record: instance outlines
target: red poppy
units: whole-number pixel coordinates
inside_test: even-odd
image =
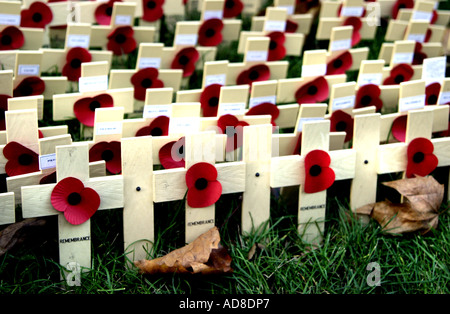
[[[360,42],[361,38],[360,32],[359,32],[362,26],[362,23],[360,18],[352,16],[350,16],[345,19],[343,23],[343,26],[353,26],[352,39],[352,46],[354,46],[358,44]]]
[[[430,174],[434,170],[435,170],[438,164],[438,159],[433,153],[434,149],[434,145],[429,139],[425,138],[416,138],[408,144],[407,153],[407,158],[406,177],[410,178],[415,175],[422,176],[426,176]]]
[[[222,133],[227,135],[226,148],[226,152],[230,152],[242,146],[243,136],[243,127],[250,125],[244,121],[239,121],[235,116],[228,114],[222,116],[218,119],[217,126],[221,129]]]
[[[381,111],[383,104],[382,100],[380,99],[381,91],[378,85],[374,84],[367,84],[358,88],[356,95],[355,104],[355,108],[362,108],[370,106],[375,106],[377,112]]]
[[[337,110],[332,113],[332,114],[330,118],[330,131],[335,132],[342,132],[342,131],[346,132],[345,140],[343,141],[347,142],[351,140],[353,136],[353,126],[354,122],[353,117],[349,114],[341,110]]]
[[[121,26],[114,29],[107,37],[108,38],[107,49],[111,51],[116,55],[126,54],[130,53],[136,49],[137,45],[136,41],[133,36],[134,34],[133,28],[130,26]]]
[[[57,178],[56,171],[54,171],[48,175],[45,176],[40,179],[39,184],[48,184],[57,183]]]
[[[426,88],[425,92],[426,96],[426,105],[436,105],[440,94],[441,88],[441,87],[440,83],[436,82],[429,84]]]
[[[114,101],[112,97],[108,94],[101,94],[94,97],[88,97],[82,98],[78,100],[74,103],[74,114],[77,119],[84,125],[90,127],[94,127],[95,113],[95,108],[105,108],[114,106]]]
[[[21,30],[18,28],[14,26],[9,26],[5,28],[0,32],[0,50],[13,50],[18,49],[22,47],[25,41],[24,36]]]
[[[162,17],[164,13],[163,8],[164,0],[143,0],[143,14],[142,19],[149,22],[153,22],[158,20]]]
[[[21,20],[20,25],[21,27],[40,28],[45,28],[47,24],[51,22],[53,18],[53,14],[51,10],[46,3],[40,1],[36,1],[31,4],[29,8],[21,11]]]
[[[432,17],[430,21],[430,24],[435,24],[435,23],[437,20],[439,16],[437,12],[437,10],[433,10],[432,15]]]
[[[74,47],[69,50],[66,56],[66,63],[62,70],[62,75],[67,77],[69,81],[77,81],[81,76],[81,64],[84,62],[91,62],[92,58],[91,54],[87,49],[80,47]]]
[[[296,91],[295,96],[297,103],[301,105],[303,103],[312,103],[321,102],[327,99],[329,95],[329,89],[327,80],[322,76],[320,76],[307,83],[303,85]]]
[[[96,21],[99,25],[110,25],[114,2],[119,2],[122,0],[110,0],[107,2],[105,2],[97,6],[97,7],[94,14]]]
[[[4,157],[8,160],[5,166],[5,170],[6,174],[10,177],[24,174],[39,171],[39,157],[37,153],[18,143],[19,142],[12,141],[5,145],[3,149],[3,153]]]
[[[53,189],[51,195],[51,203],[55,210],[65,213],[64,216],[69,223],[73,225],[78,225],[83,223],[92,217],[92,216],[98,209],[100,205],[100,197],[94,189],[85,187],[82,181],[73,177],[66,177],[57,183]]]
[[[332,75],[345,74],[345,72],[351,68],[352,64],[352,56],[350,52],[349,51],[345,51],[329,62],[328,62],[327,66],[327,70],[326,74],[328,75]]]
[[[400,9],[406,8],[408,9],[412,9],[414,6],[414,0],[397,0],[393,6],[392,9],[392,18],[395,19],[396,19]]]
[[[425,43],[429,42],[430,39],[432,35],[432,29],[428,28],[425,35],[424,41]]]
[[[195,63],[199,60],[200,56],[196,48],[194,47],[186,47],[179,51],[176,55],[171,64],[171,69],[179,69],[183,70],[183,77],[189,77],[194,73],[195,69]]]
[[[45,83],[40,77],[34,76],[24,78],[14,89],[13,92],[13,96],[15,97],[28,96],[41,95],[45,90]]]
[[[4,130],[6,129],[5,120],[5,113],[8,109],[8,99],[12,97],[11,96],[3,94],[1,95],[0,96],[0,130]]]
[[[295,33],[297,31],[298,27],[298,23],[295,22],[295,21],[288,19],[286,21],[286,25],[285,32],[288,33]]]
[[[164,83],[158,79],[159,72],[157,68],[152,68],[144,68],[139,70],[139,71],[132,75],[131,80],[132,85],[133,83],[134,89],[134,98],[138,100],[144,101],[146,97],[146,90],[149,88],[160,88],[164,87]]]
[[[400,116],[395,119],[394,120],[392,124],[391,131],[394,138],[400,142],[405,142],[406,136],[407,119],[407,115],[404,115]]]
[[[401,63],[393,67],[390,71],[390,75],[384,80],[383,85],[394,85],[402,83],[400,82],[405,82],[410,80],[414,74],[414,70],[411,66],[411,65],[405,63]]]
[[[170,118],[166,116],[159,116],[152,120],[152,121],[149,125],[141,128],[137,131],[135,136],[167,136],[169,132],[169,126]]]
[[[107,171],[112,174],[121,174],[121,144],[119,141],[115,141],[107,142],[103,141],[97,143],[90,148],[89,153],[89,161],[91,162],[103,160],[105,161]]]
[[[268,54],[268,61],[277,61],[283,59],[286,55],[286,49],[284,45],[285,41],[285,36],[283,32],[275,31],[273,32],[272,32],[267,35],[270,39],[269,49]]]
[[[202,111],[203,118],[204,117],[213,117],[217,116],[220,93],[220,92],[222,85],[220,84],[212,84],[205,87],[200,96],[200,100]]]
[[[412,64],[415,65],[419,65],[423,63],[423,60],[427,58],[427,53],[426,55],[423,51],[422,53],[422,44],[418,42],[415,43],[415,47]]]
[[[202,46],[212,47],[218,45],[223,41],[223,37],[221,32],[224,26],[222,20],[215,18],[209,19],[203,22],[199,29],[198,34],[198,44]]]
[[[237,85],[247,84],[251,86],[253,82],[260,81],[265,81],[269,79],[270,77],[270,70],[268,66],[264,64],[258,64],[253,66],[248,69],[241,72],[238,76],[236,81]]]
[[[185,167],[185,161],[184,159],[185,155],[184,148],[185,142],[185,138],[183,137],[176,141],[172,141],[162,146],[159,152],[159,159],[162,166],[166,169]]]
[[[199,162],[190,167],[187,171],[185,176],[186,184],[188,189],[187,196],[187,205],[194,208],[201,208],[210,206],[216,203],[219,199],[222,193],[222,188],[221,184],[217,179],[217,170],[212,164],[204,162]]]
[[[307,153],[304,160],[305,172],[305,178],[304,189],[305,193],[315,193],[326,190],[334,183],[335,179],[335,174],[332,168],[330,168],[331,159],[328,153],[322,150],[314,150]]]
[[[238,16],[242,11],[244,7],[243,2],[242,4],[241,0],[225,0],[223,13],[223,17],[226,18],[233,18]]]
[[[269,102],[265,102],[257,105],[249,109],[245,115],[251,116],[252,115],[271,115],[271,125],[276,126],[275,120],[277,119],[279,115],[279,111],[278,107],[274,104]]]

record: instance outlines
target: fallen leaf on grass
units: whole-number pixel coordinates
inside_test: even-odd
[[[0,233],[0,256],[4,255],[8,251],[12,249],[15,246],[21,243],[26,239],[28,232],[30,228],[35,227],[43,226],[46,222],[45,220],[41,219],[34,218],[30,218],[10,225],[4,229]]]
[[[176,273],[183,274],[187,273],[192,274],[211,274],[231,272],[231,258],[228,254],[227,250],[220,244],[220,235],[216,226],[197,238],[192,242],[181,248],[175,250],[162,257],[151,260],[140,260],[134,262],[135,266],[139,269],[140,273],[147,274],[153,274]]]
[[[357,209],[357,214],[367,215],[376,220],[379,224],[383,226],[383,230],[388,233],[399,234],[418,231],[424,234],[432,229],[438,227],[439,209],[442,203],[444,194],[444,185],[438,183],[431,175],[427,177],[418,177],[382,183],[395,189],[404,197],[404,203],[393,203],[388,200],[366,205]]]

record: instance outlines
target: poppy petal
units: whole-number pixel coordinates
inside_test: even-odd
[[[138,130],[135,136],[150,136],[148,135],[155,136],[166,136],[168,135],[170,118],[166,116],[158,116],[151,122],[149,126],[144,127]]]
[[[202,110],[202,113],[203,117],[213,117],[217,116],[219,101],[221,87],[224,85],[218,84],[212,84],[205,87],[200,96],[200,102]]]
[[[153,22],[158,20],[162,17],[164,13],[163,8],[164,0],[144,0],[143,3],[143,15],[142,19],[149,22]]]
[[[351,68],[353,60],[352,57],[351,53],[347,51],[346,51],[339,55],[335,58],[328,62],[327,66],[327,70],[326,74],[329,75],[345,74],[345,72]]]
[[[393,122],[391,131],[394,138],[399,141],[401,142],[405,142],[406,138],[407,117],[407,115],[403,115],[401,116],[396,118]]]
[[[346,132],[346,136],[344,140],[346,142],[350,141],[353,137],[353,128],[354,122],[353,117],[349,114],[341,110],[337,110],[332,113],[332,114],[330,118],[330,131],[335,132]]]
[[[94,97],[88,97],[82,98],[76,101],[74,105],[74,114],[77,119],[83,124],[90,127],[94,127],[95,115],[95,108],[105,108],[114,106],[114,101],[112,97],[108,94],[101,94]]]
[[[8,176],[14,176],[39,171],[39,162],[37,153],[22,145],[14,141],[12,141],[5,145],[3,149],[3,153],[4,157],[8,160],[5,166],[5,171]]]
[[[175,56],[171,64],[171,69],[179,69],[183,70],[183,77],[188,77],[192,75],[195,70],[195,65],[197,61],[201,58],[199,53],[195,47],[187,47],[180,50]]]
[[[117,174],[121,173],[121,146],[120,142],[116,141],[107,142],[103,141],[104,142],[99,142],[95,144],[90,148],[89,153],[89,161],[91,162],[96,161],[105,160],[106,169],[109,173],[113,174]]]
[[[166,169],[170,169],[174,168],[185,167],[184,152],[184,146],[185,142],[184,137],[177,141],[172,141],[164,145],[161,148],[159,152],[159,157],[161,165]]]
[[[264,64],[258,64],[253,66],[248,69],[241,72],[238,76],[236,80],[236,84],[239,85],[246,84],[250,85],[254,82],[259,81],[265,81],[269,79],[270,79],[270,70],[268,66]]]
[[[198,44],[202,46],[212,47],[216,46],[222,42],[223,38],[222,33],[221,33],[224,26],[223,22],[220,19],[214,18],[213,19],[209,19],[203,22],[198,31],[199,35],[198,40]]]
[[[271,122],[273,126],[276,126],[275,120],[278,118],[280,112],[279,111],[278,107],[274,104],[269,102],[265,102],[258,105],[254,106],[247,111],[246,115],[271,115]]]
[[[407,160],[406,176],[409,178],[413,177],[413,175],[424,176],[428,175],[434,170],[435,170],[438,164],[438,159],[433,153],[434,149],[434,145],[429,139],[423,138],[416,138],[408,144],[407,153]]]
[[[335,174],[333,170],[329,166],[331,162],[331,159],[328,153],[322,150],[313,150],[306,155],[304,160],[305,172],[305,178],[304,189],[305,193],[316,193],[327,189],[334,183],[335,179]]]
[[[13,96],[15,97],[28,96],[41,95],[45,90],[45,83],[40,77],[34,76],[24,78],[14,89],[13,92]]]
[[[243,2],[242,4],[241,0],[225,0],[224,6],[223,17],[226,18],[233,18],[238,16],[242,11],[244,7]]]
[[[25,41],[24,35],[20,29],[14,26],[9,26],[5,28],[0,32],[0,50],[9,50],[18,49],[22,47]]]
[[[320,76],[305,84],[300,87],[296,92],[295,97],[298,104],[307,103],[312,103],[321,102],[327,99],[329,94],[329,89],[327,80],[322,76]]]
[[[426,93],[426,105],[436,105],[440,95],[441,87],[440,83],[436,82],[433,83],[428,85],[426,88],[425,95]]]
[[[216,203],[219,199],[222,193],[222,184],[218,181],[209,181],[206,188],[200,190],[194,187],[188,189],[187,196],[187,203],[189,207],[196,208],[202,208],[210,206]]]
[[[206,162],[199,162],[193,165],[187,170],[185,178],[187,187],[190,188],[195,186],[197,180],[201,178],[205,179],[208,181],[213,181],[217,179],[217,170],[214,165],[211,164]]]

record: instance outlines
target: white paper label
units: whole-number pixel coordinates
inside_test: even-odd
[[[343,40],[336,40],[331,42],[331,45],[330,50],[332,51],[347,50],[351,48],[351,39],[345,39]]]
[[[172,106],[169,104],[165,105],[145,105],[143,111],[143,118],[154,118],[160,116],[165,116],[169,117],[171,116]]]
[[[218,19],[222,19],[223,17],[223,10],[218,10],[216,11],[210,10],[204,12],[203,20],[214,19],[214,18]]]
[[[107,135],[118,134],[122,134],[122,121],[111,121],[107,122],[98,122],[95,124],[96,130],[96,134],[99,135]]]
[[[431,21],[432,17],[432,12],[418,11],[413,11],[412,20],[425,20],[429,22]]]
[[[446,56],[441,57],[427,58],[423,60],[422,75],[422,79],[426,81],[426,85],[436,82],[442,84],[444,77],[445,79],[446,63]]]
[[[425,41],[426,34],[409,34],[407,40],[411,40],[416,41],[422,43]]]
[[[77,35],[71,34],[73,35],[69,35],[67,41],[67,47],[81,47],[87,49],[89,48],[90,40],[90,36],[88,35]]]
[[[316,64],[312,65],[303,65],[302,68],[301,77],[309,77],[322,76],[326,74],[327,69],[327,65],[325,64]]]
[[[319,121],[325,119],[322,117],[306,117],[304,118],[300,118],[297,127],[297,131],[300,132],[301,132],[303,128],[303,124],[306,122]]]
[[[343,16],[347,17],[351,16],[360,17],[362,16],[364,11],[364,7],[359,7],[343,6],[341,10],[341,11],[340,15]]]
[[[290,15],[294,14],[294,6],[290,5],[278,5],[277,8],[283,8],[287,10],[287,14]]]
[[[334,99],[333,98],[333,102],[332,107],[333,111],[343,109],[352,108],[354,107],[355,99],[355,95],[349,95],[351,96],[342,97]]]
[[[227,115],[225,114],[238,115],[244,115],[245,113],[245,103],[222,103],[219,105],[219,109],[218,116]]]
[[[177,117],[175,118],[171,118],[169,124],[169,133],[180,133],[184,134],[187,133],[198,132],[200,128],[200,118],[198,117]]]
[[[446,91],[448,92],[441,92],[439,98],[439,104],[442,105],[450,102],[450,91]]]
[[[420,109],[425,107],[425,95],[417,95],[419,96],[414,96],[402,98],[399,101],[399,112],[403,112],[416,109]]]
[[[51,154],[43,155],[39,156],[39,169],[42,170],[56,168],[56,153]]]
[[[394,64],[407,63],[412,63],[414,53],[412,52],[410,53],[395,53],[393,59],[392,63]]]
[[[0,25],[11,25],[18,26],[20,25],[21,17],[20,15],[12,14],[0,14]]]
[[[215,84],[225,85],[226,83],[226,74],[218,74],[216,75],[207,75],[205,78],[205,87],[210,85]]]
[[[108,76],[106,75],[101,75],[103,76],[84,77],[80,77],[79,80],[79,92],[83,93],[84,92],[96,91],[107,90],[108,88]]]
[[[175,44],[178,45],[195,45],[197,44],[198,36],[197,34],[178,34],[175,39]]]
[[[150,68],[155,68],[159,69],[161,64],[161,58],[141,58],[139,59],[138,68],[140,69],[147,68],[152,67]]]
[[[18,75],[39,75],[39,71],[40,65],[38,64],[21,64],[19,65],[18,66]]]
[[[358,85],[361,86],[365,85],[370,84],[380,85],[382,81],[382,73],[363,73],[365,74],[360,74],[358,77]]]
[[[276,95],[272,95],[274,96],[268,96],[256,97],[250,98],[249,103],[249,107],[251,108],[262,103],[266,103],[266,102],[274,104],[276,104]]]
[[[263,61],[261,62],[267,61],[268,55],[268,51],[247,51],[246,57],[246,61]]]
[[[286,21],[279,21],[267,20],[264,25],[264,30],[267,31],[277,31],[284,32],[286,27]]]
[[[132,17],[129,15],[116,15],[115,20],[115,24],[118,25],[131,25],[131,23]]]

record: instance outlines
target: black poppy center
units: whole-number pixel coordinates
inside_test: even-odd
[[[217,98],[219,97],[211,97],[208,102],[208,104],[210,107],[214,107],[218,106],[219,99]]]
[[[5,112],[6,110],[2,108],[0,108],[0,121],[6,120],[5,119]]]
[[[159,127],[155,127],[151,130],[150,134],[153,136],[161,136],[163,133],[162,129]]]
[[[150,1],[146,3],[148,4],[146,5],[148,9],[154,9],[156,7],[156,3],[154,1]]]
[[[394,78],[394,81],[398,84],[404,81],[404,76],[400,74],[398,75]]]
[[[272,50],[273,50],[277,48],[277,42],[272,40],[271,42],[270,40],[269,49]]]
[[[1,41],[2,45],[9,45],[12,43],[12,39],[11,36],[7,35],[4,35],[1,37]]]
[[[73,206],[78,205],[81,201],[81,195],[79,193],[75,192],[74,192],[68,195],[67,202],[71,205]]]
[[[82,62],[81,61],[80,59],[76,58],[72,60],[71,63],[70,62],[72,68],[76,68],[75,69],[80,67]]]
[[[345,131],[347,126],[347,123],[344,121],[339,121],[336,125],[336,130],[339,131]]]
[[[249,75],[250,80],[255,80],[259,78],[259,73],[255,70],[254,70],[250,72]]]
[[[106,7],[105,13],[107,16],[111,16],[112,14],[113,7],[108,7],[107,9]]]
[[[200,178],[196,180],[195,184],[195,188],[198,190],[202,190],[206,188],[208,184],[208,181],[204,178]]]
[[[316,94],[318,90],[316,86],[312,85],[308,87],[307,92],[310,95],[314,95]]]
[[[227,0],[225,4],[225,5],[227,9],[231,9],[233,8],[235,4],[233,0]]]
[[[364,106],[366,106],[370,104],[372,99],[369,95],[366,95],[362,97],[361,100],[361,104]]]
[[[104,151],[103,151],[101,155],[101,158],[106,162],[107,162],[113,159],[114,155],[113,151],[112,151],[108,149]]]
[[[420,163],[424,160],[425,156],[423,152],[418,152],[413,155],[413,159],[414,163]]]
[[[121,44],[123,44],[126,40],[126,36],[123,34],[118,34],[115,38],[116,43]]]
[[[146,79],[142,80],[141,85],[143,88],[150,88],[152,86],[153,82],[151,79],[145,78]]]
[[[190,59],[186,56],[184,55],[179,58],[179,62],[181,65],[185,65],[188,64],[189,60]]]
[[[436,104],[437,102],[437,95],[433,95],[435,94],[431,95],[428,98],[428,99],[427,103],[430,104]]]
[[[37,12],[32,15],[32,20],[36,23],[38,23],[42,21],[42,14]]]
[[[335,68],[339,68],[343,65],[343,61],[340,59],[336,59],[335,61],[334,59],[333,66]]]
[[[95,112],[96,107],[97,108],[100,108],[101,106],[100,102],[99,102],[95,100],[93,101],[89,104],[89,106],[90,110],[94,112]]]
[[[406,8],[406,5],[405,4],[401,4],[397,7],[400,9]]]
[[[180,157],[184,157],[184,145],[183,145],[181,146],[180,146],[179,150],[178,148],[178,153]]]
[[[18,158],[18,161],[20,165],[24,166],[28,166],[28,165],[32,164],[33,160],[33,158],[30,154],[24,153],[25,154],[21,154]]]
[[[33,89],[32,86],[31,86],[27,84],[22,84],[19,89],[20,90],[20,94],[24,96],[29,96],[33,93]]]
[[[214,36],[215,34],[215,30],[213,29],[207,29],[205,33],[205,36],[209,38]]]
[[[316,176],[320,175],[321,171],[322,173],[322,168],[318,165],[314,165],[310,168],[309,173],[310,175],[315,177]]]

